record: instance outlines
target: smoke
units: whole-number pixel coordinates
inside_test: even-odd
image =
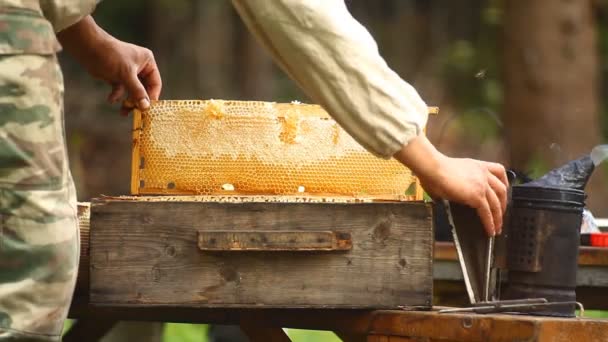
[[[605,160],[608,159],[608,144],[604,144],[606,145],[599,145],[593,148],[591,152],[591,158],[593,162],[594,165],[597,166]]]

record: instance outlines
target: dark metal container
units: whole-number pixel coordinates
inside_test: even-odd
[[[582,190],[552,188],[518,185],[512,187],[512,200],[508,215],[507,240],[507,257],[508,279],[503,299],[544,298],[551,302],[575,301],[576,276],[578,264],[578,252],[580,240],[580,229],[586,194]],[[575,305],[561,305],[548,307],[536,313],[542,315],[572,317],[575,313]]]

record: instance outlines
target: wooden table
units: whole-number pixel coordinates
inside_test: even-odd
[[[494,314],[490,315],[472,314],[440,314],[435,311],[369,311],[347,310],[291,310],[251,309],[245,310],[171,307],[165,306],[144,308],[138,307],[111,307],[107,306],[89,307],[83,306],[72,311],[71,317],[87,318],[66,335],[64,341],[94,341],[105,333],[105,329],[109,329],[116,320],[139,320],[231,324],[239,324],[252,341],[290,341],[281,328],[285,327],[334,331],[344,342],[357,341],[380,342],[447,341],[457,342],[472,341],[608,341],[608,321],[578,318],[574,319]]]

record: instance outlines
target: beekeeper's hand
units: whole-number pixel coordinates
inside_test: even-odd
[[[107,100],[113,103],[123,100],[126,96],[127,101],[123,102],[122,113],[126,115],[130,109],[135,106],[143,110],[150,106],[150,100],[158,100],[162,86],[160,74],[152,52],[148,49],[121,41],[113,37],[98,26],[91,16],[87,16],[77,23],[58,33],[58,37],[64,48],[80,62],[92,76],[107,82],[112,86],[112,90]]]
[[[445,199],[467,205],[476,209],[488,235],[493,236],[502,232],[503,216],[506,210],[508,181],[504,167],[499,164],[471,159],[451,158],[444,155],[437,150],[425,136],[421,135],[409,142],[402,150],[395,154],[395,158],[411,169],[419,178],[425,190],[433,197]]]

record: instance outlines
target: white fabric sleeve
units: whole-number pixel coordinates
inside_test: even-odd
[[[303,90],[312,100],[323,106],[334,119],[357,141],[368,150],[378,156],[389,158],[420,133],[427,122],[428,108],[415,89],[390,69],[380,54],[373,38],[366,29],[351,16],[343,0],[231,0],[237,11],[250,30],[270,52],[277,63]]]

